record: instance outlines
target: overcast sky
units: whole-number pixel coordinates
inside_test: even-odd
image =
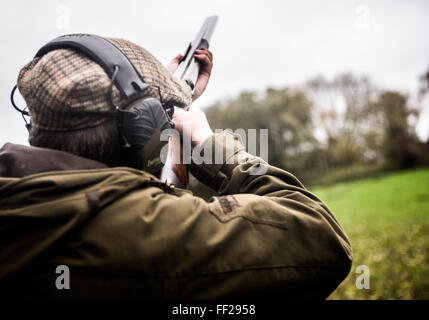
[[[27,144],[27,133],[20,116],[12,108],[9,101],[9,95],[21,67],[33,57],[38,48],[48,41],[60,35],[70,33],[92,33],[104,36],[126,38],[146,48],[165,64],[178,53],[183,52],[195,35],[206,16],[216,14],[220,17],[212,41],[212,50],[214,54],[214,66],[211,80],[206,92],[197,102],[197,106],[204,107],[216,101],[236,96],[243,90],[261,90],[268,86],[278,87],[299,85],[309,78],[320,75],[330,78],[341,72],[351,71],[361,75],[368,75],[380,87],[398,90],[413,97],[417,95],[418,77],[429,67],[429,18],[429,0],[396,1],[390,0],[352,1],[339,0],[331,1],[306,0],[294,1],[206,1],[198,0],[164,1],[160,0],[120,1],[41,1],[4,1],[0,3],[1,76],[0,81],[0,146],[7,141]],[[424,110],[418,126],[420,138],[427,139],[429,131],[429,102],[427,97],[422,103]]]

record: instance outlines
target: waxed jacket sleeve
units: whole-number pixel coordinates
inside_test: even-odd
[[[224,131],[213,136],[198,146],[198,157],[193,156],[192,172],[195,177],[217,191],[219,195],[206,202],[196,196],[192,200],[194,213],[198,212],[200,223],[184,229],[182,234],[186,232],[197,234],[191,241],[201,242],[189,247],[194,260],[186,262],[199,266],[192,277],[192,286],[187,285],[189,277],[177,277],[167,280],[166,294],[182,290],[183,297],[192,298],[214,298],[222,296],[272,296],[288,298],[326,298],[347,275],[351,267],[352,255],[350,243],[343,229],[328,208],[302,185],[296,177],[284,170],[269,165],[261,159],[247,153],[236,136]],[[202,228],[203,231],[195,233],[194,228]],[[205,155],[204,161],[199,157]]]

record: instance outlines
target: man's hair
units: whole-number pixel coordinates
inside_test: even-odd
[[[123,150],[121,140],[119,136],[116,121],[113,119],[94,127],[70,131],[51,131],[39,129],[32,127],[29,138],[30,145],[34,146],[59,150],[71,153],[83,157],[102,162],[110,166],[117,166],[124,165],[123,158]]]

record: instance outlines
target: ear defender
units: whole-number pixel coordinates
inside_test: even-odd
[[[149,85],[144,82],[143,78],[125,54],[114,45],[102,37],[90,34],[69,34],[57,38],[51,41],[38,50],[35,57],[40,57],[53,50],[66,48],[75,50],[91,59],[100,65],[111,79],[108,96],[115,111],[118,130],[123,142],[124,150],[128,164],[135,168],[142,169],[154,174],[160,172],[163,166],[160,156],[161,150],[168,142],[160,139],[163,129],[175,128],[171,118],[175,108],[171,106],[167,108],[163,103],[159,87]],[[113,84],[118,88],[123,103],[119,106],[114,106],[112,101],[111,92]],[[138,98],[144,91],[151,87],[157,88],[159,93],[159,100],[154,98]],[[13,107],[21,113],[29,130],[32,125],[24,118],[30,114],[24,109],[18,108],[13,99],[13,95],[16,89],[16,85],[10,94]]]
[[[169,141],[161,141],[160,137],[163,130],[175,127],[170,116],[164,108],[159,100],[152,98],[148,98],[143,100],[138,100],[125,109],[117,109],[117,124],[123,140],[128,147],[126,151],[134,156],[129,158],[130,165],[142,169],[151,173],[159,172],[163,166],[160,156],[161,150]],[[135,157],[136,152],[140,155]]]

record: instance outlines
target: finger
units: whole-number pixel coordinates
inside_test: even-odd
[[[208,61],[211,62],[212,62],[212,61],[211,57],[207,54],[203,54],[197,53],[194,55],[194,57],[199,56],[203,57],[207,57]]]
[[[204,57],[207,57],[207,60],[210,65],[214,62],[212,62],[212,57],[210,56],[206,53],[200,54],[198,53],[194,55],[195,58],[200,61],[204,60],[203,56]]]
[[[208,49],[203,50],[208,53],[210,57],[211,59],[213,55],[212,52]]]
[[[194,58],[205,66],[211,69],[212,65],[211,61],[209,57],[205,55],[195,55]]]
[[[199,48],[201,49],[196,49],[195,52],[202,53],[208,54],[210,56],[211,60],[213,55],[211,51],[205,48]]]
[[[181,58],[182,60],[183,55],[182,54],[178,54],[177,56],[173,58],[171,62],[179,62],[180,60]]]
[[[208,61],[211,61],[210,56],[206,54],[195,54],[194,57],[199,57],[203,58],[204,57],[208,59]]]
[[[212,57],[212,53],[209,50],[205,49],[197,49],[196,48],[195,53],[200,54],[204,54],[210,56],[208,57]]]
[[[180,54],[178,55],[171,60],[168,65],[171,66],[178,65],[180,60],[181,60],[183,56]]]
[[[183,56],[180,54],[179,54],[174,58],[173,58],[167,66],[166,66],[168,70],[172,73],[174,73],[178,67],[179,63]]]

